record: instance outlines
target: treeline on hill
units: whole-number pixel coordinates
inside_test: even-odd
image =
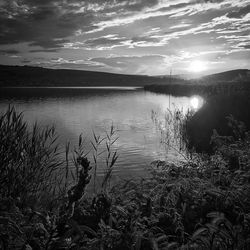
[[[158,84],[158,83],[145,86],[144,89],[152,92],[169,94],[179,96],[203,95],[207,96],[216,95],[228,95],[234,93],[243,93],[250,92],[250,70],[233,70],[229,71],[220,73],[212,75],[205,76],[197,79],[185,80],[177,80],[173,82],[167,82]]]
[[[233,132],[232,136],[221,136],[214,132],[212,139],[214,147],[213,152],[209,155],[196,154],[177,165],[159,161],[152,165],[150,177],[138,181],[132,180],[125,181],[111,187],[112,173],[117,157],[116,152],[111,151],[114,132],[113,127],[105,139],[108,153],[107,170],[103,178],[101,186],[92,193],[87,193],[86,188],[90,183],[90,177],[95,178],[97,165],[95,160],[91,163],[90,155],[86,155],[83,149],[84,141],[79,136],[79,144],[73,153],[74,170],[69,168],[69,148],[66,146],[66,159],[62,161],[59,155],[63,149],[57,145],[55,129],[51,128],[39,129],[38,125],[34,125],[33,130],[28,131],[27,125],[22,118],[13,108],[9,108],[0,118],[0,249],[39,249],[126,250],[203,249],[221,250],[236,249],[250,249],[250,133],[246,131],[243,125],[230,117],[228,121]],[[94,156],[97,147],[103,140],[95,134],[93,144]]]
[[[181,82],[177,82],[173,84],[158,84],[146,85],[144,88],[145,90],[150,91],[157,93],[170,94],[176,96],[182,96],[203,95],[208,96],[221,94],[222,95],[228,95],[232,93],[239,93],[250,92],[250,81],[248,80],[237,82],[238,81],[226,82],[208,82],[200,81],[202,82],[192,80],[186,81],[182,80]]]
[[[115,74],[102,72],[85,71],[79,70],[55,69],[51,69],[38,67],[22,66],[10,66],[0,65],[0,87],[17,86],[21,87],[24,86],[143,86],[147,84],[151,84],[156,82],[161,82],[164,80],[153,77],[136,75]]]

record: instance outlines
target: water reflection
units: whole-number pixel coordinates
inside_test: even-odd
[[[190,100],[190,102],[192,109],[194,109],[196,111],[203,106],[203,98],[202,98],[199,96],[192,96]]]
[[[146,92],[142,90],[126,89],[48,89],[43,88],[37,89],[28,88],[24,89],[9,89],[1,92],[0,99],[0,111],[5,110],[9,104],[15,105],[16,109],[24,112],[24,117],[30,125],[37,121],[42,125],[54,124],[60,136],[60,142],[66,145],[66,141],[70,140],[72,145],[77,144],[78,136],[83,132],[87,141],[92,139],[92,131],[98,134],[104,134],[112,123],[119,131],[119,139],[114,145],[119,153],[116,170],[122,176],[141,174],[148,165],[154,160],[159,159],[163,160],[167,157],[172,160],[176,160],[176,152],[168,152],[167,156],[165,151],[160,144],[160,137],[151,119],[151,111],[154,110],[163,116],[167,109],[173,110],[177,108],[181,109],[185,112],[192,107],[193,100],[189,97],[176,97]],[[103,174],[103,170],[100,167],[99,174]],[[90,161],[93,155],[89,155]],[[91,147],[88,143],[87,149]],[[198,108],[201,102],[199,101]]]

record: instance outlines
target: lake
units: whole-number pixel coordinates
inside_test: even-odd
[[[17,110],[23,112],[24,118],[30,125],[37,121],[42,126],[55,124],[60,143],[66,144],[69,140],[72,148],[77,144],[79,135],[82,133],[86,138],[86,150],[92,149],[89,141],[93,139],[93,131],[99,135],[104,136],[106,130],[109,130],[112,123],[118,131],[117,134],[119,138],[114,145],[114,149],[118,150],[119,157],[113,174],[120,177],[142,175],[153,160],[165,160],[176,161],[180,155],[175,151],[166,151],[164,147],[160,142],[160,134],[152,119],[152,111],[156,112],[162,118],[167,109],[173,110],[176,108],[182,109],[185,113],[189,109],[197,110],[201,107],[203,102],[201,97],[176,97],[168,95],[151,93],[139,88],[126,87],[86,88],[34,88],[28,87],[26,88],[5,88],[1,89],[0,98],[0,112],[6,110],[9,104],[14,105]],[[98,175],[102,175],[104,170],[100,167],[98,171]],[[93,163],[92,153],[89,153],[89,158]],[[101,163],[105,156],[105,152],[100,158]]]

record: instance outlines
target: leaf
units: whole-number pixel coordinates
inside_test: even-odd
[[[125,217],[128,215],[125,209],[122,207],[118,205],[114,207],[117,209],[115,210],[117,210],[122,213]]]
[[[198,237],[204,233],[206,232],[207,234],[208,230],[208,229],[203,227],[201,228],[200,228],[193,233],[192,237],[193,241],[196,237]]]
[[[97,233],[92,229],[89,227],[84,225],[80,225],[81,230],[90,234],[92,234],[92,236],[97,237]]]
[[[210,218],[218,218],[216,217],[224,218],[224,214],[216,211],[212,212],[211,212],[207,214],[207,217]]]
[[[80,134],[79,139],[78,147],[79,145],[79,148],[82,144],[82,134]]]
[[[162,242],[167,241],[168,237],[165,235],[161,235],[163,236],[159,236],[156,240],[158,243]]]
[[[136,239],[135,246],[135,250],[140,250],[141,249],[142,235],[141,234],[137,234]]]
[[[93,133],[94,139],[96,144],[97,142],[98,144],[98,141],[99,137],[98,139],[94,131],[92,131]]]
[[[159,250],[158,245],[155,238],[151,238],[150,240],[152,245],[152,249],[155,250]]]
[[[168,243],[167,248],[168,250],[175,249],[180,245],[176,242],[173,242],[169,244]]]
[[[95,145],[91,140],[90,142],[95,151],[97,151],[97,147]]]
[[[68,223],[70,224],[68,225],[71,225],[74,230],[81,236],[83,236],[83,232],[88,233],[95,237],[97,237],[97,235],[95,231],[89,227],[84,225],[79,225],[75,220],[71,219],[70,219]]]

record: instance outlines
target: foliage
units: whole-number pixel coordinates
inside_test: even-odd
[[[242,94],[234,94],[229,96],[223,95],[214,96],[207,98],[205,103],[191,118],[187,123],[187,133],[190,148],[196,147],[195,148],[197,152],[206,152],[213,153],[213,149],[211,143],[210,145],[210,140],[213,133],[213,129],[216,129],[220,135],[226,136],[233,135],[233,132],[230,126],[228,126],[228,122],[226,118],[231,115],[238,121],[243,121],[246,127],[250,129],[250,109],[247,107],[250,107],[250,95],[246,93]]]
[[[205,77],[204,79],[196,79],[186,80],[176,79],[175,82],[170,83],[168,82],[157,84],[159,83],[144,86],[145,90],[157,93],[161,93],[170,94],[176,96],[183,96],[202,95],[207,96],[222,95],[243,94],[250,93],[249,78],[241,79],[236,79],[226,80],[220,79],[222,80],[210,79]]]
[[[68,190],[66,198],[60,200],[60,204],[49,211],[41,206],[39,212],[28,203],[20,205],[20,199],[10,194],[4,196],[1,188],[0,223],[0,249],[57,249],[124,250],[128,249],[137,250],[191,249],[250,249],[250,168],[250,135],[241,124],[230,117],[229,121],[234,133],[232,137],[219,136],[215,130],[212,139],[214,153],[209,156],[199,155],[191,160],[182,162],[178,166],[167,162],[159,161],[152,164],[150,177],[139,181],[128,180],[110,188],[101,189],[90,197],[86,197],[86,187],[90,180],[90,163],[82,150],[76,150],[74,158],[76,167],[74,184],[64,186]],[[103,180],[104,185],[108,186],[105,178],[111,179],[110,170],[114,165],[117,154],[113,153],[108,156],[107,173]],[[114,139],[107,142],[107,149],[111,146]],[[79,143],[81,149],[82,139]],[[112,135],[114,130],[110,129]]]

